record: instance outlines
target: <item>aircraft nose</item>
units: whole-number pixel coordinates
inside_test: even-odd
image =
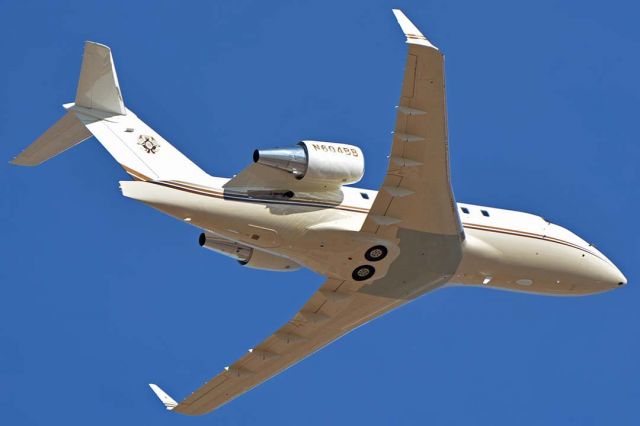
[[[618,280],[617,283],[618,286],[623,286],[627,284],[627,280],[626,278],[618,268],[615,268],[617,271],[618,276],[617,277]]]
[[[599,266],[593,271],[594,275],[599,277],[595,279],[607,289],[611,289],[625,286],[627,283],[627,279],[617,266],[602,253],[592,246],[590,246],[590,249],[595,251],[602,262],[598,262]]]
[[[608,280],[611,284],[611,285],[615,287],[619,287],[623,286],[627,284],[627,280],[623,273],[614,265],[610,263],[609,268],[608,275]]]

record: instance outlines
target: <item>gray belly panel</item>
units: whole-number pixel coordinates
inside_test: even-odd
[[[445,235],[428,233],[406,229],[399,229],[398,234],[400,241],[400,255],[391,266],[386,276],[360,288],[358,292],[384,297],[398,299],[412,299],[437,288],[448,282],[458,268],[462,258],[461,242],[459,235]]]

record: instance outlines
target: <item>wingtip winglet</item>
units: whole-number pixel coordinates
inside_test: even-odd
[[[400,9],[392,9],[397,21],[400,26],[406,37],[406,42],[410,44],[414,44],[426,46],[438,50],[438,48],[430,42]]]
[[[165,392],[156,384],[149,384],[149,386],[156,395],[165,406],[167,410],[172,410],[179,404]]]

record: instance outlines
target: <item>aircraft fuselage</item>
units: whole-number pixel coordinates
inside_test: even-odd
[[[340,203],[329,204],[318,200],[290,199],[266,199],[226,194],[222,188],[224,180],[219,178],[212,186],[199,186],[178,182],[122,182],[124,195],[131,197],[200,228],[230,240],[292,260],[321,274],[342,278],[365,260],[353,257],[354,246],[361,245],[365,249],[376,241],[359,232],[376,195],[376,191],[347,187],[343,188],[344,197]],[[614,264],[593,246],[570,231],[533,214],[467,204],[458,203],[459,213],[464,229],[462,260],[446,285],[468,285],[531,293],[555,295],[584,295],[606,291],[626,284],[626,279]],[[382,262],[378,265],[377,273],[384,274],[386,270]],[[140,185],[145,185],[144,190],[135,188]]]

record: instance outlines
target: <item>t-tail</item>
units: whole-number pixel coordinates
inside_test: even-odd
[[[98,140],[113,157],[134,179],[144,181],[171,180],[195,183],[205,183],[212,178],[175,148],[125,106],[121,92],[110,49],[106,46],[92,42],[86,42],[75,102],[64,105],[66,114],[13,160],[13,164],[25,166],[36,166],[46,161],[93,136]]]

